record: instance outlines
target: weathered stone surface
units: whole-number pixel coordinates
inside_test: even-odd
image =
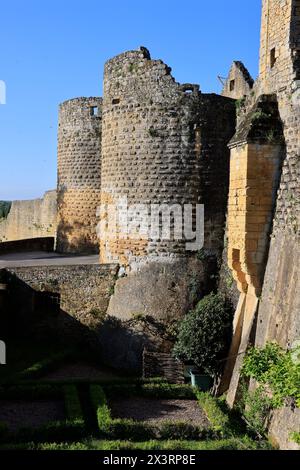
[[[250,94],[254,84],[254,81],[246,68],[242,62],[238,61],[234,61],[229,72],[229,74],[224,84],[221,95],[235,99],[241,99],[245,96]]]
[[[67,101],[60,105],[58,136],[58,216],[57,243],[57,251],[72,253],[98,253],[98,242],[96,233],[97,219],[96,214],[100,199],[101,146],[102,98],[91,97],[89,98],[78,98]]]
[[[249,194],[249,184],[241,184],[238,195],[246,204],[248,197],[253,198],[255,209],[255,198],[267,189],[269,201],[265,196],[257,206],[258,210],[253,219],[249,219],[252,213],[247,213],[249,227],[238,216],[234,219],[238,227],[242,223],[240,228],[248,237],[251,226],[251,231],[258,233],[268,213],[260,212],[260,204],[269,208],[274,207],[274,217],[271,210],[268,217],[272,214],[271,242],[267,257],[257,257],[255,262],[260,264],[259,286],[262,290],[254,341],[258,346],[264,346],[266,342],[275,340],[284,348],[289,349],[295,340],[299,339],[300,322],[299,291],[300,191],[299,185],[300,165],[300,134],[299,121],[300,115],[299,84],[300,64],[299,60],[300,28],[299,18],[300,14],[300,0],[263,0],[260,64],[260,75],[253,88],[252,94],[248,95],[239,113],[239,129],[243,130],[242,123],[250,120],[252,110],[262,95],[275,95],[278,105],[278,110],[282,126],[282,136],[283,154],[277,196],[270,205],[271,188],[263,181],[260,188],[256,187],[253,195]],[[299,429],[298,413],[291,414],[290,410],[284,409],[275,412],[271,418],[270,431],[273,440],[283,448],[294,446],[288,440],[288,430],[295,425]],[[259,253],[261,248],[267,249],[269,243],[268,230],[258,243],[252,235],[246,245],[246,251]],[[246,275],[242,277],[237,276],[241,290],[247,291],[252,278]],[[251,182],[258,182],[255,165],[248,165],[247,176]],[[240,358],[238,358],[232,382],[234,389],[229,391],[229,399],[232,395],[238,378]],[[234,273],[242,273],[234,252],[230,262]],[[233,144],[243,139],[243,132],[237,132]],[[235,202],[233,193],[229,199],[229,210]],[[244,345],[241,340],[241,350],[250,343]],[[246,255],[246,268],[250,266]],[[272,142],[277,133],[272,133]],[[262,149],[257,148],[257,156]]]
[[[271,419],[271,424],[269,430],[269,437],[272,443],[277,446],[282,450],[300,450],[300,446],[291,440],[290,435],[293,432],[299,432],[300,426],[300,409],[293,409],[289,407],[284,407],[284,408],[273,411]]]
[[[22,327],[27,333],[32,329],[35,333],[40,326],[40,321],[44,325],[42,329],[45,336],[47,331],[55,333],[62,338],[64,334],[68,337],[68,330],[67,326],[70,322],[79,326],[87,327],[94,331],[101,326],[106,313],[110,297],[113,291],[118,269],[116,265],[75,265],[73,266],[45,266],[21,268],[12,268],[5,270],[5,278],[9,288],[8,307],[11,313],[11,321],[17,325],[16,329],[22,332]]]
[[[56,236],[57,212],[56,191],[48,191],[44,194],[43,198],[31,200],[17,201],[13,201],[10,211],[6,219],[0,219],[0,242],[11,241],[34,238]]]

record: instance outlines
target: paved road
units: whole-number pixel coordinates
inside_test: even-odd
[[[28,252],[25,253],[0,254],[0,268],[18,267],[39,266],[80,265],[99,264],[99,255],[80,256],[68,255],[61,255],[56,253],[36,252]]]

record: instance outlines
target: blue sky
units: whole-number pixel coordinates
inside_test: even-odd
[[[219,92],[221,88],[216,76],[226,76],[232,60],[242,60],[255,78],[258,72],[259,35],[261,0],[190,0],[186,3],[176,0],[116,0],[112,1],[90,0],[6,0],[1,2],[0,11],[1,24],[0,29],[0,79],[7,83],[7,105],[0,105],[0,200],[27,199],[41,196],[45,190],[54,188],[56,184],[56,137],[58,104],[67,99],[78,96],[102,95],[102,74],[105,61],[118,53],[144,45],[149,49],[153,58],[161,59],[170,66],[177,81],[199,83],[203,92]]]

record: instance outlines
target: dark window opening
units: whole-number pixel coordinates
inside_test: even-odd
[[[271,68],[273,68],[275,64],[277,59],[276,54],[276,48],[273,48],[270,52],[270,64]]]
[[[116,98],[112,100],[112,104],[115,105],[120,103],[120,99],[118,98]]]
[[[230,91],[233,91],[235,88],[235,80],[231,80],[230,83]]]
[[[98,116],[99,114],[99,110],[98,106],[93,106],[90,108],[90,112],[91,116]]]

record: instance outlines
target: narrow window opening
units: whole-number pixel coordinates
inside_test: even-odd
[[[118,98],[116,98],[112,100],[112,104],[115,105],[120,103],[120,99]]]
[[[99,110],[98,106],[93,106],[90,108],[90,112],[91,116],[98,116],[99,114]]]
[[[234,91],[235,87],[235,80],[230,80],[230,91]]]
[[[270,65],[272,69],[275,65],[277,59],[276,54],[276,48],[273,48],[270,52]]]

